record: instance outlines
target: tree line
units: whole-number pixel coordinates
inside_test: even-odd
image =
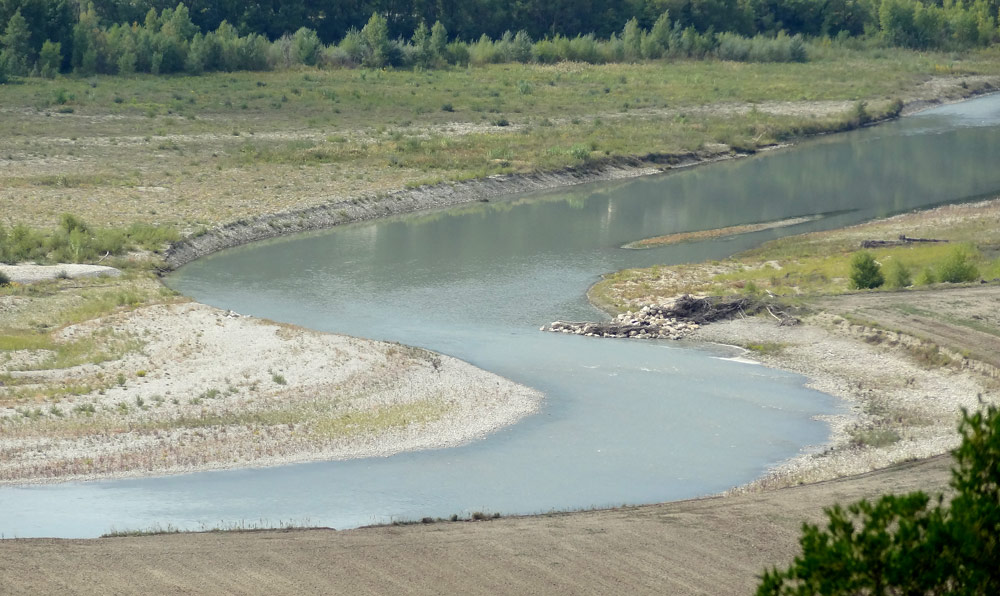
[[[192,1],[175,5],[169,0],[0,0],[0,76],[53,76],[60,72],[121,74],[256,70],[300,64],[314,65],[421,66],[518,61],[553,62],[561,60],[608,62],[674,57],[714,55],[729,60],[786,61],[806,59],[801,37],[864,38],[888,45],[920,49],[960,49],[991,44],[998,40],[997,15],[1000,0],[589,0],[519,0],[511,3],[492,0],[305,0],[275,2]]]

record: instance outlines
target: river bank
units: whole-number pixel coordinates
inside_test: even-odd
[[[149,350],[146,336],[171,335],[175,342],[161,345],[162,354],[196,354],[208,323],[225,329],[241,318],[160,304],[137,308],[128,296],[111,304],[112,313],[82,324],[75,321],[58,332],[57,343],[77,333],[90,341],[106,332],[116,336],[122,347],[120,354],[92,353],[92,361],[44,372],[17,369],[49,357],[43,350],[29,350],[8,361],[2,371],[11,377],[6,383],[5,412],[11,423],[36,429],[22,433],[23,443],[9,444],[11,471],[7,481],[159,474],[219,467],[241,467],[317,459],[386,454],[411,449],[465,442],[517,419],[533,409],[525,403],[539,397],[521,393],[521,401],[513,400],[505,414],[485,417],[480,426],[458,415],[451,422],[468,428],[458,434],[427,425],[441,414],[439,406],[395,401],[374,403],[413,416],[391,417],[379,423],[397,429],[407,420],[424,434],[419,441],[400,441],[383,432],[387,445],[361,441],[352,447],[330,446],[331,423],[335,430],[352,425],[341,419],[355,410],[370,418],[372,404],[357,402],[352,406],[291,402],[305,410],[260,412],[250,396],[254,383],[239,381],[246,372],[225,355],[239,353],[243,345],[221,333],[212,349],[230,368],[217,369],[218,362],[190,357],[187,381],[171,388],[169,398],[154,382],[173,376],[176,358],[134,359]],[[390,199],[354,200],[237,223],[192,238],[171,252],[167,260],[175,265],[222,248],[268,237],[395,213],[499,197],[515,192],[652,173],[651,162],[673,167],[731,158],[731,148],[718,146],[702,154],[665,155],[615,161],[593,170],[572,168],[555,174],[513,175],[400,191]],[[335,383],[318,367],[304,377],[283,374],[299,347],[290,352],[263,349],[254,355],[258,387],[267,386],[275,403],[294,393],[312,399],[324,391],[308,383],[312,376]],[[990,89],[990,81],[964,78],[934,83],[934,97],[950,97]],[[38,327],[27,314],[43,302],[12,294],[4,308],[23,317],[27,329]],[[361,378],[376,384],[386,363],[377,358],[367,361]],[[313,343],[311,332],[285,326],[281,333],[297,342]],[[175,426],[184,429],[185,449],[176,450],[168,445]],[[250,446],[261,435],[244,430],[248,424],[275,438],[260,448]],[[375,424],[370,419],[352,429],[359,435]],[[340,350],[336,363],[350,362],[351,354]],[[84,454],[82,444],[102,454],[95,459]],[[385,357],[393,347],[368,345]],[[466,416],[477,403],[466,397]],[[846,107],[826,105],[812,107],[824,111]],[[464,389],[466,396],[475,394],[475,382]],[[774,106],[775,110],[795,110],[795,106]],[[456,377],[453,392],[465,381]],[[479,379],[486,387],[492,376]],[[59,320],[52,327],[61,328],[65,323]],[[57,283],[52,292],[64,291]],[[322,341],[314,348],[322,353]],[[278,333],[270,328],[263,335]]]
[[[748,272],[766,270],[772,279],[753,292],[784,292],[776,300],[791,304],[794,320],[760,307],[758,316],[743,314],[685,330],[685,338],[743,348],[743,358],[771,367],[805,375],[808,387],[843,399],[844,412],[822,418],[832,428],[828,443],[813,446],[773,468],[752,483],[733,489],[731,493],[754,492],[860,474],[902,462],[943,454],[959,445],[957,425],[962,409],[977,410],[984,403],[1000,403],[1000,314],[1000,284],[995,280],[965,285],[940,284],[877,292],[844,292],[848,282],[827,262],[781,255],[835,254],[857,249],[865,239],[912,235],[945,239],[935,251],[953,251],[946,241],[965,243],[965,251],[992,250],[1000,217],[1000,199],[944,206],[834,230],[783,239],[725,261],[631,271],[617,279],[606,280],[590,293],[601,297],[600,303],[626,304],[638,319],[670,307],[679,288],[704,290],[724,284],[733,294],[746,290]],[[878,256],[885,263],[905,259],[912,263],[933,263],[929,248],[896,247]],[[809,281],[822,279],[820,293],[809,287]],[[830,278],[816,272],[825,268]]]
[[[676,168],[708,164],[723,160],[747,157],[757,151],[772,149],[778,146],[756,148],[751,153],[722,143],[713,143],[693,152],[647,155],[628,157],[599,158],[582,165],[528,174],[498,174],[482,178],[395,190],[387,193],[334,199],[320,204],[231,222],[195,234],[171,246],[165,253],[165,262],[173,269],[212,253],[261,240],[310,231],[326,229],[339,225],[425,210],[440,209],[478,201],[507,200],[527,192],[546,190],[596,182],[639,177],[664,172]],[[1000,85],[1000,76],[952,77],[931,78],[904,100],[898,108],[887,107],[888,114],[874,115],[867,124],[873,125],[904,114],[911,114],[943,103],[954,102],[992,92]],[[809,115],[813,117],[827,117],[851,112],[852,102],[784,102],[765,105],[726,105],[709,107],[711,113],[746,114],[753,110],[761,110],[778,115]],[[825,134],[847,130],[859,125],[848,118],[818,129],[814,134]]]
[[[29,393],[56,384],[80,388],[77,395],[66,395],[45,407],[17,405],[2,407],[4,433],[0,437],[0,485],[185,473],[209,469],[270,466],[312,461],[386,456],[408,450],[449,447],[476,440],[537,410],[542,394],[461,361],[417,348],[318,332],[244,316],[184,301],[121,311],[99,319],[66,326],[58,332],[60,342],[78,342],[95,336],[106,342],[127,341],[118,358],[59,369],[44,369],[45,351],[20,352],[3,365],[7,388]],[[0,306],[25,307],[0,299]]]

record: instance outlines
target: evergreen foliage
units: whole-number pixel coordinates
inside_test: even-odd
[[[787,570],[773,569],[764,573],[757,591],[758,596],[892,594],[1000,594],[1000,410],[990,405],[984,412],[964,413],[959,429],[963,438],[960,447],[953,452],[955,463],[950,484],[957,494],[950,504],[945,504],[941,494],[932,499],[921,491],[899,496],[887,495],[874,502],[864,500],[845,507],[837,505],[826,510],[827,522],[825,527],[805,523],[800,541],[802,552]]]
[[[854,255],[851,261],[851,270],[850,274],[851,286],[856,289],[872,289],[880,287],[886,282],[880,266],[869,252],[863,251]]]
[[[942,263],[937,272],[937,280],[940,282],[959,283],[975,281],[979,276],[979,272],[977,268],[970,260],[971,256],[969,252],[966,248],[960,246],[955,248],[948,256],[946,260]]]
[[[805,61],[805,38],[865,36],[866,43],[922,49],[957,50],[996,43],[999,0],[970,0],[942,3],[929,0],[832,0],[828,2],[786,2],[779,0],[586,0],[582,2],[527,0],[511,3],[480,0],[427,2],[374,0],[333,4],[304,1],[231,3],[196,0],[175,5],[163,0],[4,0],[0,6],[0,75],[23,76],[36,72],[46,77],[70,70],[82,75],[229,71],[303,65],[336,66],[441,66],[447,64],[578,60],[592,63],[709,56],[738,61]]]
[[[32,62],[33,54],[30,44],[30,32],[26,21],[18,9],[8,21],[3,34],[0,38],[0,45],[3,49],[0,53],[0,60],[3,64],[4,71],[13,76],[27,76],[30,70],[29,64]]]

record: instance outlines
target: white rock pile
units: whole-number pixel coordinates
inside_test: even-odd
[[[637,312],[628,311],[605,323],[554,321],[548,326],[543,326],[539,330],[597,337],[648,339],[668,339],[677,340],[681,339],[700,327],[699,324],[678,319],[671,316],[671,312],[668,308],[646,305]]]

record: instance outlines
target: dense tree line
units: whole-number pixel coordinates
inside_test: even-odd
[[[134,72],[168,73],[271,68],[294,63],[314,64],[429,65],[440,63],[579,60],[599,62],[713,54],[725,59],[770,60],[803,60],[800,36],[865,37],[900,47],[959,49],[996,42],[998,0],[514,0],[366,0],[220,1],[194,0],[177,5],[171,0],[0,0],[0,76],[51,75],[60,72],[127,74]]]

